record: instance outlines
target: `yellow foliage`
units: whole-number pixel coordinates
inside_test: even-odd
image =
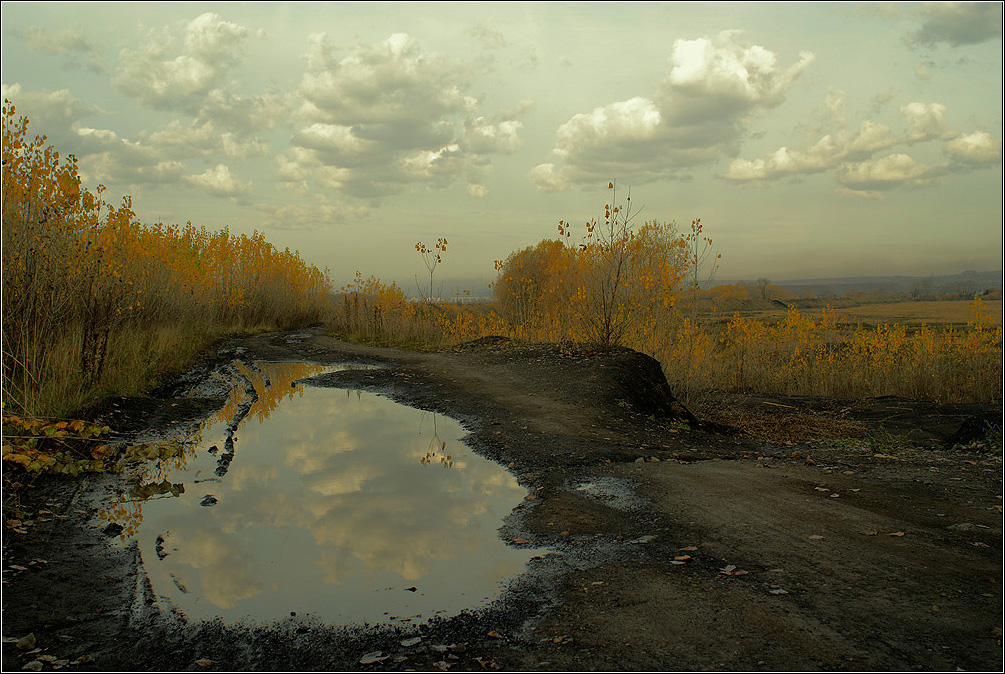
[[[200,328],[268,324],[283,326],[319,319],[329,308],[329,274],[307,263],[295,252],[278,250],[259,233],[234,236],[227,230],[211,233],[193,226],[146,225],[138,222],[128,195],[116,206],[101,198],[106,189],[100,184],[93,193],[81,187],[75,157],[62,160],[43,136],[27,137],[28,119],[15,119],[15,106],[5,100],[3,111],[3,357],[4,393],[12,409],[37,409],[39,388],[65,370],[76,370],[83,386],[97,386],[102,378],[110,344],[124,328],[152,329],[162,325],[197,324]],[[76,343],[77,367],[53,360],[61,342]]]

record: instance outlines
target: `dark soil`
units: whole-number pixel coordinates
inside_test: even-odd
[[[344,371],[311,379],[311,385],[372,391],[459,419],[470,432],[467,442],[476,451],[509,467],[532,495],[501,525],[500,536],[555,551],[535,561],[504,598],[490,607],[412,628],[325,625],[302,616],[267,628],[188,622],[157,609],[136,544],[120,542],[95,513],[128,476],[91,476],[84,480],[39,479],[20,493],[20,530],[5,528],[3,544],[3,670],[59,666],[74,670],[767,670],[1002,670],[1002,481],[1000,407],[931,404],[888,398],[854,401],[737,394],[718,395],[700,423],[675,401],[656,361],[631,351],[603,353],[489,338],[440,353],[416,353],[341,343],[316,330],[233,339],[195,369],[144,398],[112,400],[92,411],[104,422],[136,437],[196,423],[222,404],[222,397],[187,398],[187,391],[236,359],[373,363],[380,369]],[[983,441],[997,422],[997,452],[987,452]],[[362,665],[359,658],[374,650],[384,659]],[[409,635],[423,638],[416,646],[400,645]]]

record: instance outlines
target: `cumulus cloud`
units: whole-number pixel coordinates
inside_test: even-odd
[[[883,191],[907,185],[920,185],[943,173],[942,167],[919,164],[909,155],[898,153],[873,160],[843,164],[838,172],[838,181],[847,188],[858,191]]]
[[[19,82],[8,85],[2,85],[2,97],[14,103],[17,115],[23,115],[29,119],[29,132],[33,134],[44,134],[65,153],[77,152],[76,148],[69,144],[75,139],[80,120],[100,112],[99,107],[83,102],[67,89],[52,91],[26,91]]]
[[[238,63],[241,45],[247,33],[243,27],[224,21],[215,13],[204,13],[186,24],[180,50],[177,54],[177,42],[170,27],[152,34],[139,49],[124,48],[119,54],[120,66],[113,82],[122,93],[138,99],[148,106],[159,109],[195,111],[200,106],[204,97],[221,83],[231,68]]]
[[[970,134],[963,135],[950,141],[946,144],[945,151],[952,159],[960,163],[973,165],[990,164],[997,162],[1001,159],[1001,141],[993,139],[988,132],[975,132]]]
[[[934,140],[947,140],[959,135],[948,128],[945,105],[933,102],[911,102],[899,110],[905,127],[900,133],[893,133],[890,127],[870,120],[863,120],[856,131],[839,130],[825,134],[801,149],[780,148],[757,159],[736,158],[731,163],[724,177],[735,182],[767,181],[797,174],[812,174],[841,167],[841,176],[856,175],[870,166],[867,162],[878,152],[900,145],[907,145]],[[889,168],[894,160],[888,160],[883,166]],[[908,155],[890,155],[902,158]],[[852,172],[847,166],[856,166]]]
[[[672,48],[668,73],[651,97],[640,96],[598,107],[590,112],[577,114],[558,128],[551,161],[536,166],[529,176],[541,191],[563,190],[616,176],[645,180],[674,176],[683,169],[719,159],[743,137],[754,114],[781,104],[790,86],[813,62],[813,54],[802,52],[797,63],[785,69],[779,66],[777,54],[761,46],[742,43],[739,31],[725,31],[715,37],[676,41]]]
[[[520,146],[521,115],[528,106],[522,104],[511,110],[484,114],[477,99],[467,93],[467,68],[439,55],[423,51],[417,41],[399,32],[381,43],[357,45],[342,55],[324,34],[312,36],[298,93],[301,99],[296,118],[299,125],[293,136],[291,150],[279,158],[279,178],[303,191],[313,183],[333,188],[353,197],[376,200],[414,185],[441,187],[452,183],[468,170],[489,165],[492,155],[511,153]]]
[[[224,164],[218,164],[214,168],[208,169],[201,174],[184,176],[184,181],[215,196],[234,197],[242,195],[248,190],[248,184],[242,183],[232,175],[228,166]]]
[[[1002,37],[1002,3],[968,2],[930,2],[923,5],[920,11],[923,22],[921,28],[908,36],[909,42],[930,46],[942,43],[952,46],[975,44]]]

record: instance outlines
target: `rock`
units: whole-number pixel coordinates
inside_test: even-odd
[[[212,495],[206,495],[199,504],[205,507],[210,507],[218,503],[218,499]]]
[[[36,638],[34,633],[29,633],[27,636],[23,637],[16,642],[16,647],[20,650],[30,650],[34,648],[36,644]]]

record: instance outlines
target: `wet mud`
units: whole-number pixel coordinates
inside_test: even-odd
[[[992,406],[945,406],[892,399],[853,401],[731,395],[723,403],[754,413],[783,410],[852,420],[871,433],[903,439],[884,451],[845,441],[759,442],[694,418],[675,401],[656,362],[631,351],[606,353],[488,339],[438,353],[417,353],[339,343],[319,329],[230,340],[194,369],[146,397],[105,401],[93,414],[131,437],[147,440],[194,428],[223,407],[238,364],[265,360],[378,366],[310,376],[297,385],[374,393],[460,421],[473,451],[506,467],[529,495],[500,524],[499,537],[509,545],[542,549],[500,599],[488,607],[430,619],[421,625],[328,624],[316,616],[299,614],[268,624],[191,622],[156,597],[136,543],[99,514],[117,495],[137,487],[128,475],[92,476],[82,480],[39,480],[24,496],[24,534],[5,529],[3,565],[3,668],[94,670],[601,670],[1000,670],[1002,666],[1002,457],[960,447],[954,434],[1001,412]],[[218,446],[216,472],[225,474],[241,463],[240,448]],[[146,482],[150,496],[169,496],[174,485]],[[167,541],[159,541],[156,555],[170,552]]]

